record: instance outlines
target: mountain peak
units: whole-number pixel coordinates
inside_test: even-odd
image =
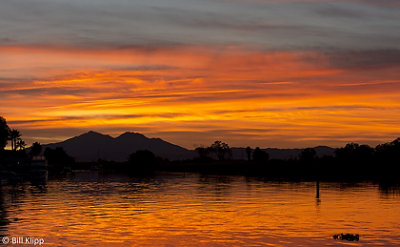
[[[104,135],[98,132],[92,131],[92,130],[84,134],[83,135],[87,134],[85,135]]]
[[[126,132],[122,134],[115,139],[119,139],[122,138],[137,137],[146,138],[145,136],[139,133],[131,132]]]
[[[185,159],[193,157],[193,152],[186,149],[160,139],[147,138],[147,137],[139,133],[131,132],[126,132],[115,138],[94,131],[90,131],[81,135],[71,138],[59,143],[54,143],[46,145],[46,147],[62,147],[68,154],[72,156],[78,161],[86,162],[101,159],[117,161],[126,161],[131,153],[141,150],[148,150],[161,157],[171,159]]]
[[[77,138],[88,137],[107,137],[107,138],[111,136],[107,135],[105,135],[98,132],[93,131],[89,131],[89,132],[82,134],[76,137],[79,137]]]

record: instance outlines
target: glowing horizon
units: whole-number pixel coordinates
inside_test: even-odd
[[[188,47],[172,51],[168,50],[146,51],[135,49],[102,51],[47,49],[31,47],[1,47],[1,52],[15,62],[10,65],[35,79],[24,81],[14,77],[0,89],[4,102],[9,102],[8,107],[2,107],[1,111],[12,127],[31,133],[48,129],[59,130],[62,137],[54,137],[54,141],[63,139],[69,135],[62,135],[63,129],[69,128],[76,129],[75,134],[89,130],[105,131],[108,135],[128,131],[135,131],[151,136],[158,136],[179,145],[190,148],[196,145],[206,144],[221,138],[235,146],[242,145],[282,147],[296,147],[310,145],[340,145],[350,141],[366,141],[376,143],[393,139],[400,135],[400,128],[396,124],[400,119],[398,112],[400,103],[397,99],[400,95],[398,77],[399,73],[390,68],[375,69],[373,78],[366,70],[339,68],[329,63],[327,57],[320,54],[297,52],[257,52],[230,47],[221,53],[221,49]],[[30,138],[46,143],[39,135]],[[36,55],[43,56],[38,64],[34,59]],[[198,144],[199,136],[214,133],[204,137]],[[59,69],[71,65],[70,69]],[[346,77],[359,79],[341,79]],[[378,79],[385,76],[385,80]]]

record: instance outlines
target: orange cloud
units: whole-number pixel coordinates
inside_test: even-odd
[[[157,136],[190,148],[195,144],[207,144],[217,138],[222,138],[235,146],[249,145],[290,147],[322,144],[331,145],[341,145],[349,141],[367,142],[371,144],[390,140],[400,135],[400,129],[397,124],[400,120],[400,90],[399,72],[389,65],[371,69],[367,71],[339,65],[337,56],[334,63],[329,55],[309,52],[285,52],[248,50],[238,47],[182,47],[151,49],[139,48],[104,50],[91,50],[37,47],[0,47],[0,63],[4,65],[0,72],[1,115],[5,116],[12,126],[26,131],[29,141],[37,140],[48,143],[52,139],[32,132],[43,133],[47,129],[59,129],[58,136],[54,134],[54,141],[65,135],[65,129],[72,128],[77,132],[92,129],[113,133],[136,130],[151,136]]]

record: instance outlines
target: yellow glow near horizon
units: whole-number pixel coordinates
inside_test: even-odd
[[[153,51],[137,49],[99,51],[29,47],[0,47],[0,62],[5,66],[0,72],[0,90],[1,98],[0,115],[4,116],[13,128],[19,128],[30,142],[37,138],[42,142],[50,142],[64,136],[74,135],[91,129],[113,134],[129,131],[137,131],[153,137],[159,137],[180,145],[191,148],[195,145],[208,143],[217,138],[227,140],[232,146],[293,147],[317,145],[341,145],[350,141],[359,141],[373,144],[394,139],[400,135],[400,72],[391,67],[366,71],[362,69],[336,66],[321,54],[286,52],[263,52],[227,47],[222,50],[211,47],[186,47],[171,49],[157,49]],[[51,130],[52,139],[46,131]],[[68,129],[75,130],[71,134]]]

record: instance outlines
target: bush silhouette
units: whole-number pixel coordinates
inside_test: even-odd
[[[129,158],[128,165],[129,163],[128,169],[129,171],[137,174],[153,172],[157,166],[160,162],[160,158],[156,157],[151,151],[147,150],[138,150],[130,155]]]
[[[34,143],[33,143],[30,149],[30,152],[29,153],[31,157],[37,156],[40,155],[41,151],[42,151],[42,147],[40,143],[36,142]]]
[[[299,157],[302,162],[311,162],[315,160],[316,158],[316,153],[315,149],[311,148],[307,148],[305,149],[300,153],[300,157]]]
[[[63,148],[61,147],[57,147],[54,149],[50,148],[46,148],[44,152],[44,155],[49,164],[49,166],[57,171],[59,171],[66,167],[70,166],[75,162],[73,158],[67,154]]]
[[[257,162],[265,162],[269,160],[269,156],[268,153],[262,150],[258,147],[256,147],[256,148],[253,152],[253,160]]]

